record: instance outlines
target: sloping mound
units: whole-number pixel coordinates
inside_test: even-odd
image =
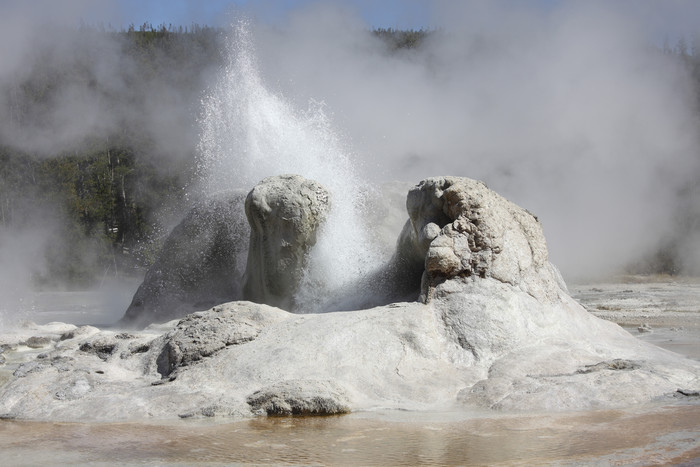
[[[300,315],[248,302],[231,302],[167,325],[164,332],[77,334],[70,338],[53,337],[36,360],[18,364],[0,390],[0,416],[61,420],[117,420],[149,417],[250,416],[261,414],[326,414],[377,408],[435,410],[474,407],[508,411],[571,410],[632,405],[681,394],[695,394],[700,387],[700,363],[641,342],[615,324],[595,318],[570,298],[548,258],[544,236],[536,218],[474,180],[446,177],[426,180],[410,191],[407,204],[410,219],[399,238],[397,256],[406,259],[402,265],[424,265],[421,302],[399,303],[358,311]]]

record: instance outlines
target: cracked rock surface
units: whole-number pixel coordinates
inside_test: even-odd
[[[166,334],[163,350],[157,360],[158,372],[165,377],[169,375],[178,368],[203,359],[230,345],[238,345],[251,341],[256,338],[262,329],[271,324],[288,318],[288,314],[276,308],[265,306],[250,307],[244,302],[232,304],[228,306],[217,306],[206,312],[199,312],[191,314],[179,321],[174,330]]]
[[[243,286],[244,298],[259,303],[264,303],[288,310],[295,308],[293,298],[297,290],[303,273],[307,252],[316,242],[316,236],[319,226],[324,222],[330,206],[330,195],[326,188],[316,182],[297,175],[283,175],[263,179],[248,195],[245,202],[245,210],[251,229],[248,256]]]
[[[350,412],[349,404],[345,392],[332,381],[304,380],[295,380],[291,381],[284,381],[259,390],[249,396],[247,401],[254,413],[270,415],[330,415],[341,414]]]
[[[423,286],[424,300],[429,300],[431,291],[435,284],[444,279],[461,276],[477,276],[483,278],[491,278],[518,288],[540,300],[546,300],[556,296],[564,285],[556,269],[549,263],[545,239],[540,223],[534,215],[507,200],[488,188],[483,182],[461,177],[437,177],[425,180],[409,191],[406,204],[409,216],[408,235],[413,239],[415,254],[424,261],[425,271]]]

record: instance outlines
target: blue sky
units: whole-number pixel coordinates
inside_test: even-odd
[[[116,28],[125,28],[130,24],[137,26],[146,22],[155,26],[169,24],[186,26],[196,22],[201,25],[226,26],[235,18],[230,13],[240,12],[266,23],[283,23],[292,12],[319,3],[334,4],[346,9],[349,15],[357,17],[368,27],[430,29],[442,26],[445,20],[458,28],[463,20],[474,19],[474,12],[492,11],[501,13],[485,15],[487,22],[478,22],[479,26],[489,28],[489,21],[501,21],[503,12],[523,12],[557,19],[557,13],[568,8],[597,5],[601,11],[610,10],[629,18],[631,22],[638,24],[653,41],[660,42],[667,34],[672,42],[682,34],[689,38],[700,33],[700,0],[59,0],[0,0],[0,20],[14,27],[30,22],[60,22],[73,26],[79,25],[81,20],[90,24],[110,24]],[[459,11],[457,19],[452,12],[444,14],[445,11]]]
[[[64,0],[60,3],[53,0],[0,0],[0,9],[3,4],[28,6],[32,4],[56,7],[74,4],[74,12],[79,12],[80,19],[94,23],[109,23],[118,28],[133,24],[137,26],[146,22],[156,25],[169,24],[186,26],[192,23],[220,26],[230,24],[232,17],[231,12],[243,12],[263,22],[270,23],[283,22],[291,12],[315,3],[333,3],[341,6],[357,16],[369,27],[427,29],[441,26],[435,12],[447,5],[468,13],[472,9],[495,6],[499,9],[519,9],[545,15],[554,14],[559,10],[575,3],[582,4],[599,3],[606,7],[620,11],[642,25],[649,35],[657,41],[666,34],[673,39],[682,34],[688,36],[700,34],[700,0],[319,0],[94,0]]]
[[[228,13],[236,10],[246,12],[265,22],[274,22],[282,20],[291,12],[313,3],[334,3],[342,6],[358,15],[371,27],[411,28],[415,29],[436,27],[434,15],[435,5],[441,3],[483,4],[488,3],[515,4],[546,12],[557,6],[562,0],[551,0],[509,1],[495,0],[491,2],[464,0],[386,0],[205,0],[83,0],[85,21],[110,22],[116,27],[124,27],[131,23],[137,25],[146,22],[156,25],[162,24],[185,25],[193,23],[216,25],[227,24]]]
[[[265,22],[276,22],[284,19],[290,12],[315,2],[315,0],[211,0],[205,1],[183,0],[153,0],[149,1],[131,0],[118,0],[120,16],[128,23],[140,24],[146,21],[156,24],[171,24],[186,25],[194,22],[202,24],[219,25],[227,23],[228,13],[238,10],[253,14],[256,18]],[[359,14],[372,27],[389,27],[412,28],[429,27],[431,21],[430,2],[423,0],[347,0],[335,2]]]

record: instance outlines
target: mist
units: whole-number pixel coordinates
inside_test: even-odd
[[[29,161],[52,160],[92,150],[117,146],[135,152],[158,172],[168,175],[191,166],[196,150],[198,134],[196,119],[202,93],[216,73],[220,57],[207,55],[206,43],[199,51],[194,41],[173,42],[173,49],[167,54],[160,48],[134,52],[125,32],[129,25],[109,20],[121,16],[117,2],[73,0],[59,3],[44,1],[31,2],[1,1],[0,40],[4,45],[0,58],[0,162],[18,164],[5,156],[17,153],[29,172],[39,167]],[[99,286],[112,298],[115,290],[128,298],[119,307],[122,314],[133,291],[122,293],[125,279],[132,289],[131,271],[116,271],[116,265],[99,263],[112,255],[90,232],[77,234],[59,199],[50,199],[39,182],[32,186],[19,186],[15,176],[21,169],[0,165],[0,310],[31,309],[29,294],[41,277],[42,287],[86,287],[83,283],[62,284],[63,278],[50,278],[49,263],[71,263],[67,270],[68,276],[93,274],[93,285]],[[178,220],[173,208],[167,204],[155,207],[170,218],[163,221],[168,227]],[[200,39],[217,41],[218,33],[212,30],[199,35]],[[174,60],[178,53],[193,56],[194,60]]]
[[[285,25],[258,29],[256,38],[262,67],[270,85],[301,103],[310,98],[323,99],[337,125],[354,147],[358,165],[372,179],[417,181],[433,175],[456,175],[482,179],[493,189],[536,214],[542,222],[549,243],[551,259],[568,278],[595,277],[616,272],[657,249],[675,230],[679,191],[690,184],[698,172],[698,124],[695,95],[688,71],[677,61],[656,50],[640,19],[608,3],[569,2],[547,13],[506,2],[437,3],[435,11],[441,25],[418,50],[389,52],[381,41],[361,32],[367,26],[341,9],[319,5],[291,13]]]
[[[203,90],[212,82],[221,58],[207,56],[205,49],[189,51],[196,58],[190,62],[174,63],[181,47],[197,48],[192,44],[175,44],[168,54],[158,49],[150,49],[138,55],[127,50],[134,45],[125,40],[123,32],[130,28],[138,30],[145,23],[159,29],[162,23],[143,17],[143,7],[136,2],[69,0],[57,4],[49,0],[38,0],[31,3],[14,0],[1,0],[2,14],[0,18],[0,41],[11,46],[3,48],[0,65],[0,137],[3,143],[37,155],[50,157],[62,152],[74,150],[94,139],[113,137],[129,130],[152,142],[149,150],[170,161],[192,158],[197,144],[198,130],[195,119]],[[192,22],[183,17],[182,25],[192,30],[199,9],[192,8],[190,14]]]
[[[475,178],[537,215],[542,223],[553,260],[568,280],[613,274],[654,253],[679,231],[679,210],[689,204],[700,161],[696,91],[689,72],[678,59],[660,52],[660,37],[670,20],[667,9],[655,2],[596,2],[559,2],[549,8],[517,2],[425,2],[430,32],[419,48],[390,50],[352,4],[300,2],[272,17],[259,7],[237,8],[226,20],[242,15],[251,18],[252,40],[261,87],[295,115],[321,108],[335,155],[341,153],[343,169],[362,185],[398,180],[414,183],[431,176],[452,175]],[[197,158],[206,129],[201,126],[205,96],[216,84],[226,60],[207,56],[171,73],[146,75],[135,72],[142,64],[126,53],[119,35],[93,27],[81,30],[79,22],[125,28],[133,16],[116,2],[42,2],[30,3],[6,1],[0,25],[0,40],[10,45],[0,53],[0,141],[4,145],[48,159],[101,139],[134,131],[148,140],[149,151],[166,171]],[[0,230],[1,276],[4,290],[25,291],[32,271],[40,268],[45,248],[62,248],[52,233],[59,230],[61,219],[55,216],[40,224],[28,223]],[[28,81],[51,96],[39,105],[17,101],[18,89]],[[680,242],[689,250],[684,266],[689,271],[700,271],[700,257],[693,248],[699,235],[694,230]],[[54,88],[46,84],[54,75],[77,65],[86,66],[77,79]],[[142,58],[157,70],[168,65],[168,57],[155,55]],[[270,175],[253,171],[238,182],[250,184],[255,177]],[[673,2],[674,11],[695,10],[688,3]],[[203,16],[192,6],[192,21]],[[664,20],[651,25],[647,20],[656,16]],[[124,3],[131,9],[141,8],[133,2]]]

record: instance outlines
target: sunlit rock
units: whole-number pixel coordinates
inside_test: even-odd
[[[349,404],[345,391],[332,381],[312,380],[301,379],[281,382],[259,390],[249,396],[246,401],[250,406],[252,411],[257,415],[335,415],[350,412]]]
[[[246,302],[237,302],[232,305],[214,307],[210,310],[191,314],[179,321],[174,330],[166,334],[163,350],[157,358],[158,372],[164,377],[168,377],[177,369],[210,356],[227,346],[244,344],[256,338],[261,331],[270,324],[287,318],[288,314],[276,308],[264,306],[253,305]]]
[[[448,278],[477,276],[481,278],[491,278],[518,288],[539,300],[548,300],[557,296],[563,285],[558,273],[549,262],[544,234],[537,218],[529,212],[512,203],[488,188],[483,182],[457,177],[439,177],[425,180],[409,191],[407,199],[409,222],[403,236],[411,238],[414,257],[424,259],[425,273],[422,288],[423,300],[429,300],[434,286]]]
[[[263,303],[289,310],[293,308],[293,298],[301,280],[308,250],[316,243],[317,230],[326,217],[329,209],[329,192],[322,186],[315,182],[296,175],[284,175],[265,178],[248,194],[245,204],[246,214],[251,227],[250,241],[243,293],[246,299],[259,303]]]

